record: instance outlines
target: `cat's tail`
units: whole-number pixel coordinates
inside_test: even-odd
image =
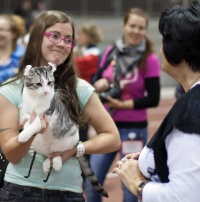
[[[87,178],[90,182],[94,188],[100,195],[108,198],[108,193],[106,192],[98,181],[97,178],[94,173],[88,161],[85,156],[80,156],[82,157],[77,157],[79,161],[80,165],[82,169],[82,171]]]

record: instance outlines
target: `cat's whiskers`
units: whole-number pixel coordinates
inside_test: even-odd
[[[67,102],[66,97],[65,99],[64,93],[60,92],[57,92],[57,90],[54,96],[55,100],[56,99],[62,100],[61,99]]]
[[[60,102],[62,97],[56,93],[54,96],[53,100],[55,103]]]

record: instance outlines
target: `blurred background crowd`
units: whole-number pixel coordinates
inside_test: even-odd
[[[75,27],[77,27],[83,23],[91,21],[99,27],[102,31],[102,39],[98,46],[102,52],[104,51],[108,45],[115,41],[115,39],[119,37],[121,32],[122,21],[122,17],[126,11],[130,8],[134,7],[138,7],[144,9],[148,13],[150,18],[149,21],[148,35],[154,43],[155,49],[158,54],[160,49],[161,41],[161,37],[159,33],[157,28],[159,15],[162,10],[176,4],[186,6],[190,4],[193,0],[169,0],[165,1],[155,0],[143,0],[139,1],[135,0],[100,0],[102,1],[94,0],[60,0],[56,1],[52,0],[0,0],[0,14],[15,14],[23,18],[25,25],[25,31],[22,25],[18,25],[18,29],[22,29],[17,37],[18,43],[22,43],[25,46],[28,41],[28,33],[31,29],[31,26],[35,18],[45,10],[58,10],[65,11],[68,13],[70,13],[74,20]],[[161,72],[161,86],[175,86],[176,82],[165,74],[166,73]],[[9,76],[13,74],[10,73]]]
[[[192,0],[167,0],[165,1],[155,0],[89,0],[36,0],[1,0],[0,3],[0,83],[3,82],[11,77],[17,72],[20,61],[24,54],[34,20],[43,12],[49,10],[60,10],[66,12],[71,15],[74,22],[75,27],[76,41],[77,45],[74,49],[74,61],[76,65],[78,75],[93,85],[93,77],[97,71],[102,55],[110,44],[114,44],[117,39],[121,37],[123,24],[123,17],[128,10],[135,7],[145,10],[148,14],[148,29],[145,28],[148,36],[154,44],[154,48],[160,62],[161,64],[160,58],[161,37],[158,31],[158,21],[161,11],[174,5],[177,4],[185,6],[191,4]],[[161,65],[160,66],[160,81],[161,87],[171,87],[173,90],[174,99],[183,93],[181,87],[170,77],[162,71]],[[81,131],[83,141],[87,140],[89,134],[94,135],[89,125],[85,130]],[[151,118],[148,118],[151,126]],[[175,90],[178,85],[178,91]],[[146,108],[150,106],[146,106],[141,108]],[[152,135],[153,131],[149,133]],[[164,112],[166,114],[166,108]]]

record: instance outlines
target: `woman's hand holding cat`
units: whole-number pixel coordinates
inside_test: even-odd
[[[50,154],[49,154],[48,158],[52,161],[53,158],[57,156],[61,156],[62,160],[62,164],[63,163],[68,160],[68,159],[76,154],[76,149],[74,148],[70,150],[66,150],[61,152],[54,152]]]
[[[40,115],[39,118],[40,116],[41,126],[41,130],[37,133],[44,134],[42,133],[46,132],[47,128],[48,128],[48,124],[49,124],[48,118],[45,112],[44,115]],[[31,124],[36,117],[36,114],[34,113],[31,117],[31,118],[30,122],[31,120]]]
[[[42,134],[43,133],[47,130],[48,126],[48,118],[46,114],[40,116],[41,124],[41,129],[38,133]],[[24,128],[25,123],[28,121],[28,118],[24,118],[19,124],[19,128],[23,130]],[[35,112],[34,111],[30,118],[30,123],[31,123],[35,120],[36,116],[37,116]]]
[[[19,124],[19,129],[22,130],[23,130],[25,124],[28,120],[29,119],[26,118],[22,119],[22,120]]]

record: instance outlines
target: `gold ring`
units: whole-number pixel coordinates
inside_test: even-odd
[[[118,168],[121,169],[123,163],[121,161],[118,165]]]

